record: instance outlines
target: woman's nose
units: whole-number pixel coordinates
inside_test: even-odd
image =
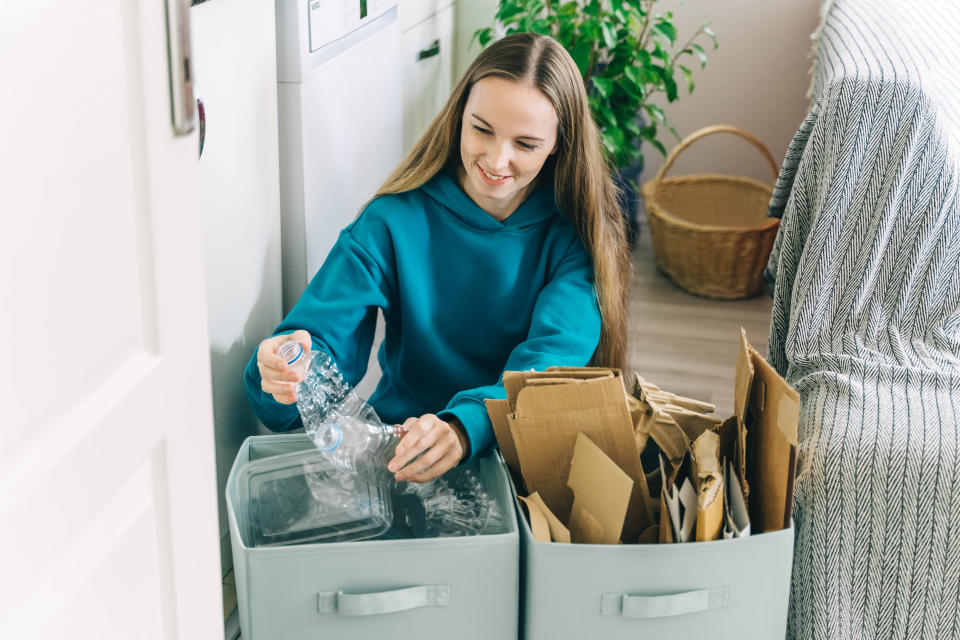
[[[491,165],[489,171],[494,172],[505,171],[509,166],[511,158],[511,149],[508,143],[496,143],[488,153]]]

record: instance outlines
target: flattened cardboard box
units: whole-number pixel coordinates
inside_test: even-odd
[[[549,369],[544,372],[505,372],[504,379],[508,400],[486,400],[496,435],[505,459],[515,478],[522,478],[528,490],[537,491],[550,511],[563,522],[570,522],[573,494],[566,485],[578,434],[583,433],[622,470],[630,477],[634,484],[622,532],[622,540],[634,543],[642,531],[654,523],[649,494],[635,441],[633,424],[620,372],[608,369]]]
[[[486,401],[500,448],[516,482],[524,481],[527,490],[539,491],[543,511],[564,522],[571,522],[571,494],[560,479],[568,477],[577,434],[582,432],[636,482],[623,532],[622,541],[632,543],[653,521],[650,502],[657,497],[649,495],[632,429],[637,418],[636,407],[626,403],[620,372],[601,368],[555,368],[542,372],[507,372],[503,378],[509,399]],[[789,527],[792,509],[793,482],[795,477],[799,396],[752,346],[741,328],[735,383],[735,413],[718,431],[723,452],[734,452],[727,470],[734,473],[748,498],[752,532],[773,531]]]

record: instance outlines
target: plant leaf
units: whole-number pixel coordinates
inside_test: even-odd
[[[602,102],[598,102],[596,106],[597,113],[601,117],[597,118],[602,122],[600,124],[605,128],[609,126],[616,127],[618,124],[617,118],[609,106]]]
[[[668,101],[672,102],[676,100],[678,96],[677,85],[673,77],[673,69],[666,69],[663,77],[664,87]]]
[[[609,99],[612,88],[614,82],[609,78],[594,76],[591,79],[594,86],[601,97],[605,99]]]
[[[582,76],[586,76],[588,69],[592,47],[591,41],[585,38],[580,38],[576,43],[570,52]]]
[[[665,121],[665,115],[661,107],[652,103],[644,104],[644,109],[649,113],[651,117],[654,121],[663,122]]]
[[[616,47],[617,41],[616,32],[609,22],[601,22],[601,27],[604,43],[608,49],[612,49]]]
[[[686,80],[688,88],[688,93],[692,93],[694,89],[694,82],[691,70],[683,65],[678,65],[684,76]]]
[[[677,35],[676,29],[672,23],[663,20],[656,23],[653,27],[653,31],[660,34],[666,38],[671,45],[675,43]]]
[[[482,49],[493,40],[493,29],[489,27],[485,28],[482,28],[475,31],[468,46],[472,46],[474,41],[478,42]]]
[[[696,54],[700,61],[701,65],[701,69],[705,68],[707,61],[707,57],[704,50],[702,46],[696,43],[692,43],[691,47]]]

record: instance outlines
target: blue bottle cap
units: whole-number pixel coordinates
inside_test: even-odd
[[[318,449],[323,452],[331,452],[337,449],[341,443],[342,439],[342,432],[339,426],[335,424],[327,424],[327,430],[317,444]],[[328,446],[324,446],[323,442],[329,439],[334,441]]]
[[[278,355],[285,360],[287,364],[292,364],[298,360],[303,354],[303,347],[300,343],[293,341],[288,341],[282,345],[278,351]]]

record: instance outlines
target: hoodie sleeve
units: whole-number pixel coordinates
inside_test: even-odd
[[[320,269],[312,279],[294,307],[276,329],[273,335],[288,334],[302,328],[311,335],[314,349],[327,352],[338,364],[350,385],[356,385],[365,374],[374,335],[378,307],[388,311],[390,283],[383,265],[388,264],[389,242],[377,241],[376,226],[368,224],[357,228],[363,217],[343,231]],[[245,370],[244,383],[247,396],[253,410],[266,427],[274,431],[288,431],[303,426],[296,406],[280,404],[261,389],[261,377],[257,368],[255,351]]]
[[[512,350],[503,371],[543,370],[551,366],[585,366],[593,356],[599,341],[601,326],[601,318],[593,282],[593,272],[590,257],[577,239],[561,260],[552,277],[539,294],[533,312],[530,326],[526,339]],[[463,426],[469,441],[471,458],[485,449],[494,442],[493,429],[483,399],[506,399],[502,371],[497,384],[470,389],[457,393],[439,415],[443,419],[455,417]]]

